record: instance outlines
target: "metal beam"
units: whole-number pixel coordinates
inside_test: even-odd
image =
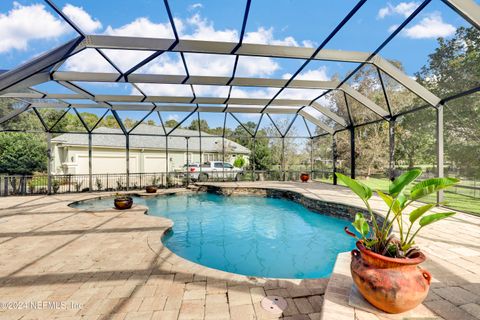
[[[307,120],[311,122],[321,128],[325,131],[331,134],[335,133],[334,132],[334,129],[330,127],[311,115],[304,110],[301,110],[299,113]]]
[[[424,100],[431,105],[435,107],[439,104],[441,99],[432,93],[392,64],[385,59],[378,55],[376,55],[372,60],[373,63],[384,72],[401,84]]]
[[[480,30],[480,6],[472,0],[441,0],[460,15],[471,24]]]
[[[31,104],[26,104],[28,105],[23,106],[20,108],[15,110],[11,113],[4,116],[5,117],[0,118],[0,125],[16,117],[22,113],[28,110],[31,106]]]
[[[255,78],[239,77],[207,76],[192,75],[187,78],[183,75],[155,74],[133,74],[128,77],[128,83],[176,84],[209,85],[228,86],[267,87],[281,88],[287,84],[288,79]],[[91,72],[59,71],[52,74],[52,79],[57,81],[108,82],[115,82],[118,77],[117,73]],[[338,85],[340,81],[329,81],[309,80],[295,79],[289,83],[288,88],[315,89],[335,89]],[[120,82],[127,82],[124,78]]]
[[[234,52],[233,52],[238,43],[227,42],[198,40],[179,39],[178,44],[171,48],[176,39],[154,38],[113,36],[97,35],[88,35],[81,44],[87,48],[114,49],[152,51],[166,51],[192,53],[207,53],[214,54],[256,56],[264,57],[281,58],[308,59],[315,53],[316,48],[260,44],[244,43]],[[324,49],[315,54],[312,60],[338,61],[343,62],[363,62],[369,57],[370,53],[353,51]]]
[[[315,102],[310,105],[318,111],[322,113],[329,118],[334,121],[338,124],[344,127],[345,127],[348,125],[347,121],[343,118],[339,116],[327,108],[323,106],[316,102]]]
[[[312,48],[258,44],[250,44],[242,43],[240,47],[234,52],[233,51],[237,44],[229,42],[207,41],[179,39],[177,45],[171,48],[175,40],[171,39],[127,37],[107,36],[92,35],[86,37],[82,45],[89,48],[103,48],[110,49],[167,51],[180,52],[207,53],[213,54],[257,56],[266,57],[306,59],[316,60],[349,62],[364,63],[371,63],[377,66],[383,71],[428,102],[433,105],[438,104],[439,98],[409,77],[402,71],[377,54],[362,52],[324,49],[315,54],[316,49]]]
[[[385,110],[376,104],[372,101],[361,94],[360,93],[349,86],[345,84],[344,83],[341,87],[344,92],[354,99],[378,115],[383,118],[385,118],[389,117],[389,112]]]
[[[79,48],[79,44],[82,40],[82,38],[78,37],[55,49],[41,55],[10,71],[0,74],[0,93],[2,93],[6,90],[16,85],[16,87],[27,87],[32,84],[25,81],[39,73],[44,73],[49,71],[51,67],[57,63],[66,59]],[[41,79],[46,78],[42,74]]]

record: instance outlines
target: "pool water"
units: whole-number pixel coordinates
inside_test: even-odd
[[[191,261],[213,268],[244,275],[281,278],[312,278],[329,277],[338,253],[351,250],[354,246],[354,240],[343,232],[343,228],[349,221],[312,212],[301,205],[285,199],[268,198],[251,196],[240,196],[228,197],[206,193],[190,195],[179,195],[144,198],[135,197],[133,202],[149,206],[149,215],[166,217],[174,221],[173,230],[165,235],[162,240],[165,246],[178,255]],[[79,203],[74,206],[83,209],[103,209],[112,207],[112,198]]]

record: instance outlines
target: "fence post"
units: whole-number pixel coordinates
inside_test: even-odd
[[[48,160],[47,167],[47,193],[50,194],[52,193],[52,182],[51,163],[52,157],[51,138],[52,134],[49,132],[46,133],[47,141],[47,162]]]
[[[9,194],[9,189],[8,182],[9,180],[8,175],[4,177],[4,196],[8,196]]]

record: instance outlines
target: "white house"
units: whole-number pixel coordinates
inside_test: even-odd
[[[173,136],[168,137],[168,171],[182,168],[187,162],[187,136],[188,138],[188,149],[189,163],[198,163],[216,160],[222,160],[222,150],[225,149],[225,161],[232,163],[236,157],[241,156],[248,162],[250,150],[226,138],[222,145],[222,138],[213,136],[202,132],[200,141],[198,130],[175,129]],[[157,135],[165,133],[161,127],[142,124],[135,129],[135,133],[144,135],[130,135],[129,140],[130,145],[129,162],[131,173],[143,173],[166,172],[167,168],[166,137]],[[94,174],[107,173],[126,173],[126,140],[120,129],[101,127],[94,130],[92,137],[92,170]],[[88,134],[62,134],[52,139],[52,151],[53,155],[52,170],[54,174],[88,174],[89,170],[88,161]],[[202,159],[200,159],[200,147],[202,154]]]

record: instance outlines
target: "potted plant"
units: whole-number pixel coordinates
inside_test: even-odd
[[[146,192],[149,193],[156,193],[157,191],[157,187],[153,185],[148,185],[150,186],[146,186]]]
[[[356,245],[358,249],[352,250],[351,272],[354,283],[364,298],[376,307],[389,313],[399,313],[412,309],[422,302],[427,295],[430,286],[431,276],[428,271],[420,268],[419,264],[425,261],[426,257],[415,244],[415,238],[421,229],[433,223],[453,215],[455,212],[445,212],[425,215],[436,204],[425,204],[416,208],[408,214],[408,221],[403,219],[403,214],[413,202],[456,184],[460,180],[452,178],[435,178],[424,180],[413,185],[407,194],[406,190],[423,172],[419,169],[414,169],[399,176],[390,185],[388,194],[376,191],[388,207],[388,211],[383,221],[380,225],[368,202],[372,195],[372,191],[367,185],[336,172],[337,177],[355,193],[364,203],[369,213],[368,219],[361,213],[357,213],[352,224],[359,236],[344,227],[346,232],[357,239]],[[398,230],[398,236],[391,232],[395,224]]]
[[[115,198],[114,199],[114,205],[116,209],[121,210],[129,209],[131,208],[133,204],[133,198],[127,195],[116,194]]]
[[[300,178],[302,182],[306,183],[309,179],[310,177],[308,173],[301,173]]]

